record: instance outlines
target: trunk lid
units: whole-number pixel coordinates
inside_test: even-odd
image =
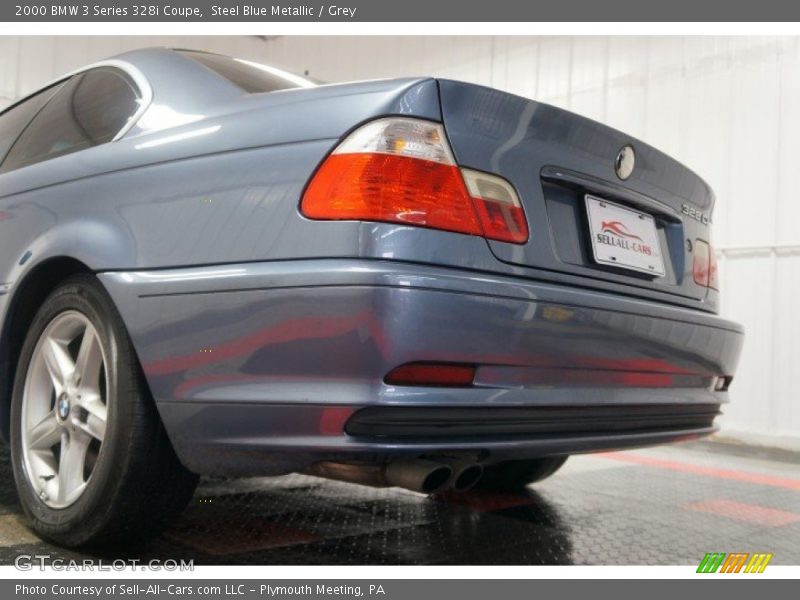
[[[565,110],[486,87],[445,80],[439,80],[443,122],[459,165],[501,175],[514,185],[525,208],[530,234],[528,242],[522,245],[488,241],[492,251],[499,260],[516,265],[577,275],[587,279],[611,281],[635,288],[656,290],[703,302],[709,289],[697,285],[693,280],[691,247],[697,239],[710,241],[710,219],[715,197],[707,184],[693,172],[665,154],[621,132]],[[653,222],[664,265],[664,276],[599,262],[604,248],[596,249],[597,224],[591,234],[587,194],[624,210],[614,214],[633,215],[624,208],[646,214],[642,219]],[[632,173],[624,180],[617,175],[616,160],[625,146],[633,147],[635,162]],[[614,234],[604,240],[618,242]]]

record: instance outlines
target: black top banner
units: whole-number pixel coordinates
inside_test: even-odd
[[[800,21],[800,3],[783,0],[761,0],[757,2],[741,0],[429,0],[340,0],[321,2],[314,0],[269,1],[265,0],[181,0],[153,3],[143,0],[93,0],[88,2],[28,0],[4,0],[0,5],[0,22],[260,22],[590,22],[773,22]]]

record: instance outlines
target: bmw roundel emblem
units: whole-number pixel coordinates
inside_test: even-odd
[[[615,162],[615,170],[618,177],[623,180],[627,179],[632,174],[635,164],[635,153],[634,148],[630,145],[626,145],[621,148],[616,157]]]
[[[70,404],[69,400],[67,396],[63,396],[58,400],[57,407],[57,412],[59,417],[63,420],[67,419],[69,415],[70,411]]]

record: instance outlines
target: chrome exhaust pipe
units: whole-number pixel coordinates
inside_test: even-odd
[[[422,493],[431,494],[441,491],[446,487],[452,475],[452,469],[449,465],[428,460],[420,459],[411,459],[388,463],[386,467],[386,479],[390,486],[400,487]]]
[[[452,470],[452,474],[448,484],[451,489],[456,492],[466,492],[475,486],[483,476],[483,467],[481,464],[466,460],[455,460],[448,463]]]
[[[399,487],[420,493],[431,494],[441,491],[448,485],[452,475],[452,468],[446,464],[417,458],[392,461],[385,465],[364,465],[323,461],[312,465],[306,472],[313,475],[330,479],[375,487]]]

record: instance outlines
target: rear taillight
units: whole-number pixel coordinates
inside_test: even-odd
[[[694,282],[701,286],[718,290],[718,268],[716,254],[713,247],[707,242],[700,240],[696,240],[694,246],[693,274]]]
[[[484,236],[491,239],[520,243],[526,242],[528,238],[528,232],[526,216],[514,189],[508,182],[501,178],[473,170],[462,168],[461,173],[467,186],[467,190],[473,202],[483,229]]]
[[[527,223],[523,209],[515,190],[508,182],[498,176],[457,167],[441,124],[410,118],[384,118],[364,125],[349,135],[322,164],[307,187],[301,203],[301,213],[308,218],[326,220],[360,220],[399,223],[469,234],[507,242],[524,243],[528,238]]]
[[[711,246],[709,256],[709,275],[708,286],[715,290],[719,290],[719,278],[717,257],[716,252],[713,246]]]

